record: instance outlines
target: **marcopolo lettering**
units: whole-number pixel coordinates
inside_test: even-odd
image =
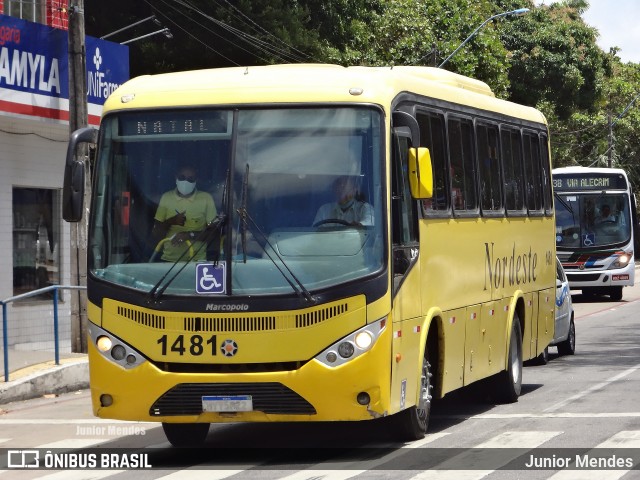
[[[508,285],[511,286],[531,283],[537,280],[537,274],[538,260],[537,253],[533,252],[530,246],[528,251],[520,252],[516,252],[516,247],[514,242],[511,254],[506,256],[496,256],[494,252],[494,243],[485,243],[486,260],[485,265],[485,276],[484,291],[489,287],[498,288]]]
[[[248,304],[214,304],[210,303],[206,305],[206,311],[222,311],[226,312],[241,311],[246,311],[250,308]]]

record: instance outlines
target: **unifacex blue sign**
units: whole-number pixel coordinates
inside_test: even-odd
[[[12,17],[0,15],[0,112],[24,116],[68,122],[69,112],[68,34],[66,30],[58,29]],[[129,79],[129,60],[127,46],[86,36],[87,98],[90,124],[98,124],[102,110],[102,106],[110,93],[122,83]]]

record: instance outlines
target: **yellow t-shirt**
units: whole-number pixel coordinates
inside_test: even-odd
[[[154,219],[163,222],[179,213],[184,213],[186,217],[185,225],[171,225],[167,234],[167,239],[180,232],[199,232],[205,229],[207,225],[214,220],[217,214],[216,208],[212,197],[209,193],[196,190],[193,194],[187,197],[183,197],[178,194],[176,188],[163,194],[161,198]],[[188,247],[188,243],[173,246],[169,240],[164,245],[162,260],[176,262]],[[198,252],[193,259],[198,260],[206,259],[206,246],[201,242],[193,241],[192,246],[193,252]],[[192,253],[188,252],[181,258],[185,261],[191,257]]]

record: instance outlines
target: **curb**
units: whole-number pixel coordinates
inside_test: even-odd
[[[49,368],[44,372],[39,372],[5,383],[0,383],[0,404],[3,404],[40,397],[46,394],[57,394],[89,388],[89,372],[87,358],[81,361],[59,365]]]

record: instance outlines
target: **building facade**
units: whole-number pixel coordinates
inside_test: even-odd
[[[61,200],[65,157],[69,137],[68,0],[0,0],[0,225],[6,226],[0,232],[0,298],[4,300],[51,285],[70,285],[70,262],[71,240],[69,225],[61,219]],[[117,86],[127,80],[129,74],[128,47],[86,36],[87,98],[90,125],[98,126],[103,102]],[[25,345],[45,349],[52,344],[53,322],[52,293],[7,303],[7,325],[0,330],[1,347],[20,348]],[[68,349],[70,344],[70,309],[69,292],[62,291],[59,312],[61,348]]]

